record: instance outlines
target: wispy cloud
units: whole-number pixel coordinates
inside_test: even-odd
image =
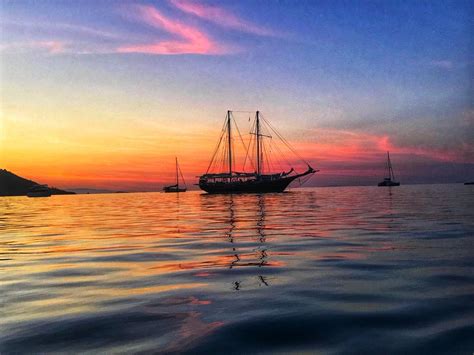
[[[214,23],[222,27],[263,36],[274,36],[278,34],[271,30],[254,24],[250,22],[237,17],[235,15],[220,7],[203,4],[195,1],[181,0],[170,0],[170,3],[182,11],[199,17],[203,19]]]
[[[19,29],[22,31],[32,31],[44,33],[55,32],[60,32],[64,34],[69,34],[100,38],[105,39],[117,39],[121,38],[121,34],[110,31],[95,28],[76,24],[72,24],[56,22],[35,22],[20,20],[10,20],[2,19],[0,22],[0,26],[4,28],[6,27]]]
[[[66,48],[66,43],[62,41],[54,40],[48,40],[44,41],[19,42],[17,42],[4,44],[0,45],[0,50],[3,51],[9,50],[20,51],[31,50],[38,49],[43,50],[50,54],[57,54],[65,52]]]
[[[11,35],[4,38],[18,38],[14,40],[7,40],[0,44],[0,50],[3,52],[22,52],[35,50],[50,54],[87,54],[112,53],[116,51],[117,43],[123,41],[124,36],[131,38],[122,33],[81,25],[56,22],[41,22],[35,23],[31,21],[19,19],[12,20],[2,19],[0,22],[0,28]]]
[[[214,40],[208,35],[198,28],[184,23],[178,20],[169,18],[157,9],[151,6],[140,5],[136,5],[132,7],[137,14],[140,20],[149,25],[166,31],[177,39],[158,41],[150,44],[128,45],[119,47],[117,51],[121,53],[142,53],[167,55],[174,54],[222,54],[227,51],[225,47]]]
[[[432,162],[455,162],[459,163],[468,162],[473,163],[474,151],[474,145],[469,142],[463,142],[456,146],[451,147],[423,146],[410,144],[398,141],[396,134],[391,135],[333,129],[323,129],[319,128],[313,132],[311,136],[316,138],[313,140],[296,143],[298,151],[307,152],[312,152],[306,159],[310,160],[312,156],[318,157],[318,161],[322,162],[326,165],[332,162],[340,165],[352,162],[357,165],[374,162],[382,160],[386,151],[390,151],[390,153],[402,156],[409,161],[418,158],[426,159]]]
[[[48,50],[50,54],[55,54],[64,52],[65,48],[65,43],[60,41],[41,41],[43,42],[38,42],[37,45]]]
[[[168,0],[171,5],[171,12],[166,14],[160,9],[151,5],[126,5],[126,16],[136,21],[138,26],[145,25],[151,26],[157,29],[156,40],[145,39],[139,29],[133,33],[120,33],[110,28],[91,27],[79,24],[71,24],[60,22],[42,22],[24,21],[17,19],[3,19],[0,24],[4,28],[8,28],[13,35],[18,34],[22,37],[26,33],[36,39],[0,44],[0,50],[7,51],[45,50],[49,54],[86,54],[121,53],[141,53],[157,55],[197,54],[204,55],[220,55],[234,53],[241,50],[237,45],[230,43],[225,43],[199,26],[200,21],[192,21],[182,13],[196,17],[197,19],[213,23],[222,29],[233,30],[261,36],[276,36],[275,32],[240,18],[223,8],[186,0]]]
[[[142,53],[162,55],[183,54],[199,54],[206,55],[227,54],[235,51],[237,49],[220,43],[195,25],[190,25],[178,19],[165,16],[162,12],[153,6],[145,5],[135,5],[130,9],[137,14],[140,21],[159,29],[164,30],[177,39],[158,41],[153,43],[141,44],[137,45],[133,44],[119,47],[117,51],[121,53]],[[212,6],[193,1],[181,0],[169,0],[172,5],[183,12],[196,16],[202,19],[216,24],[221,27],[240,31],[262,36],[276,36],[275,32],[265,28],[261,27],[239,18],[226,10],[216,6]]]
[[[439,68],[449,70],[449,69],[453,69],[454,65],[454,64],[452,61],[448,60],[435,60],[430,62],[430,65]]]

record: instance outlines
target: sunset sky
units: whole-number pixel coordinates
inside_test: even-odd
[[[390,150],[395,171],[402,183],[439,182],[459,182],[474,178],[473,37],[473,1],[198,1],[178,0],[150,1],[21,1],[0,0],[0,167],[36,181],[64,188],[79,187],[137,190],[156,190],[171,179],[174,169],[174,156],[178,156],[189,185],[195,182],[195,176],[204,173],[216,143],[227,110],[260,110],[314,167],[321,170],[308,185],[374,184],[383,177],[386,151]],[[241,119],[245,130],[247,119]]]

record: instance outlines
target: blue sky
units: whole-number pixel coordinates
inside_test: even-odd
[[[94,129],[106,131],[112,118],[119,125],[153,126],[161,129],[173,122],[189,134],[219,126],[226,109],[259,109],[266,113],[289,138],[302,145],[328,174],[336,170],[322,145],[332,144],[342,156],[346,146],[346,157],[338,156],[337,163],[349,167],[359,161],[349,154],[363,155],[375,168],[382,141],[397,159],[407,163],[405,175],[414,181],[423,181],[425,169],[416,170],[408,160],[430,165],[434,171],[451,170],[441,181],[456,181],[459,175],[471,174],[474,159],[472,89],[473,50],[472,46],[473,6],[469,1],[212,1],[170,0],[166,1],[2,1],[0,29],[3,119],[13,125],[20,121],[38,120],[30,114],[41,107],[44,121],[63,125],[65,130],[92,121]],[[350,181],[351,175],[344,175],[343,179]],[[359,144],[356,150],[347,147]]]

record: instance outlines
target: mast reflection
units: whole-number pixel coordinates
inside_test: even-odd
[[[236,226],[233,195],[229,195],[230,199],[229,200],[228,206],[229,212],[229,218],[228,222],[230,227],[229,226],[229,231],[225,234],[227,234],[227,238],[232,245],[232,249],[233,253],[235,259],[231,261],[229,268],[232,269],[240,260],[239,254],[237,252],[234,243],[234,238],[233,233]]]
[[[255,196],[258,208],[256,215],[256,222],[254,228],[249,228],[249,230],[256,232],[257,241],[260,245],[253,251],[258,255],[255,261],[246,261],[251,254],[239,250],[236,235],[238,231],[235,213],[235,200],[233,195],[228,195],[228,209],[229,217],[228,219],[229,229],[226,234],[226,239],[231,243],[233,259],[229,264],[229,269],[247,266],[260,268],[268,265],[268,260],[269,256],[267,250],[265,230],[265,194],[260,194],[256,195],[251,195],[252,200]],[[267,277],[259,273],[256,277],[259,286],[269,286],[270,284]],[[241,290],[243,286],[243,281],[237,280],[233,282],[233,290]]]

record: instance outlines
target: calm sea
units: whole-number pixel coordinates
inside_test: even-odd
[[[0,198],[0,298],[0,353],[77,352],[112,353],[139,352],[244,353],[304,352],[313,353],[361,353],[472,354],[474,350],[474,186],[454,185],[417,185],[392,188],[362,187],[295,189],[287,193],[259,195],[208,195],[197,192],[174,194],[152,193],[61,196],[33,199],[22,197]]]

